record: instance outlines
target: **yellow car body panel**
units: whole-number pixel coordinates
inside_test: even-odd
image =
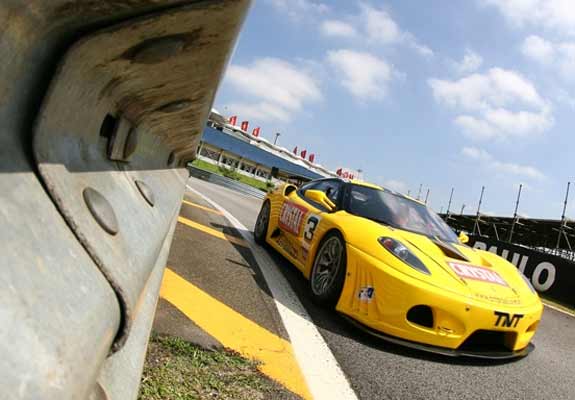
[[[505,347],[512,351],[524,349],[530,343],[542,315],[543,307],[538,295],[528,286],[515,266],[499,256],[461,244],[452,244],[467,260],[450,258],[437,243],[423,235],[391,227],[351,214],[344,210],[326,212],[311,204],[296,189],[283,186],[266,196],[271,206],[266,242],[290,261],[309,279],[316,253],[323,237],[329,232],[335,230],[341,234],[346,244],[347,268],[343,288],[335,309],[372,330],[413,342],[449,349],[458,349],[476,331],[504,332]],[[430,275],[420,272],[392,254],[377,241],[382,237],[392,238],[402,243],[429,268]],[[429,306],[433,314],[433,327],[427,327],[409,321],[406,314],[417,305]],[[481,273],[496,274],[497,283],[460,275],[469,271],[468,267]]]

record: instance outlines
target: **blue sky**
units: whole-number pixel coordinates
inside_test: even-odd
[[[575,4],[570,0],[443,0],[424,2],[418,0],[374,1],[258,0],[252,8],[215,103],[220,112],[250,121],[250,127],[261,126],[263,136],[273,141],[274,132],[281,132],[279,143],[288,148],[298,147],[317,154],[316,161],[329,168],[344,167],[363,170],[366,179],[414,195],[423,183],[423,194],[430,187],[430,205],[437,211],[447,206],[451,188],[456,187],[451,210],[459,211],[464,203],[466,213],[475,213],[482,184],[486,187],[482,210],[486,214],[512,215],[518,184],[524,185],[519,213],[525,217],[560,218],[566,182],[574,179],[575,119]],[[575,217],[575,201],[570,201],[568,214]]]

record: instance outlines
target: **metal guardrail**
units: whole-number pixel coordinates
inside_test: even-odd
[[[260,199],[265,199],[266,193],[260,190],[227,177],[198,168],[188,164],[188,170],[190,171],[190,175],[203,180],[220,185],[257,198]]]
[[[188,174],[184,166],[195,157],[201,132],[251,0],[12,0],[0,2],[0,133],[0,257],[3,268],[0,278],[0,400],[128,400],[136,398],[160,285]]]

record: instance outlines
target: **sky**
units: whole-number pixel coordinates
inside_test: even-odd
[[[248,120],[251,128],[261,126],[261,136],[273,141],[276,132],[281,132],[277,144],[317,154],[315,161],[333,170],[339,167],[364,170],[364,179],[416,197],[422,184],[422,197],[430,190],[428,204],[436,211],[446,211],[451,188],[455,188],[451,211],[474,214],[477,210],[481,187],[486,186],[481,210],[482,214],[508,216],[513,214],[519,184],[523,185],[519,216],[560,219],[567,182],[575,180],[575,6],[572,0],[408,0],[386,1],[257,0],[250,11],[231,61],[215,101],[215,108],[227,116],[237,115],[239,121]],[[569,217],[575,217],[575,189],[566,212]]]

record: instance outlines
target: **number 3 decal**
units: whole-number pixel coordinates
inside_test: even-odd
[[[318,224],[319,224],[319,218],[316,216],[311,215],[308,219],[305,226],[304,231],[304,239],[308,241],[312,241],[314,234]]]

